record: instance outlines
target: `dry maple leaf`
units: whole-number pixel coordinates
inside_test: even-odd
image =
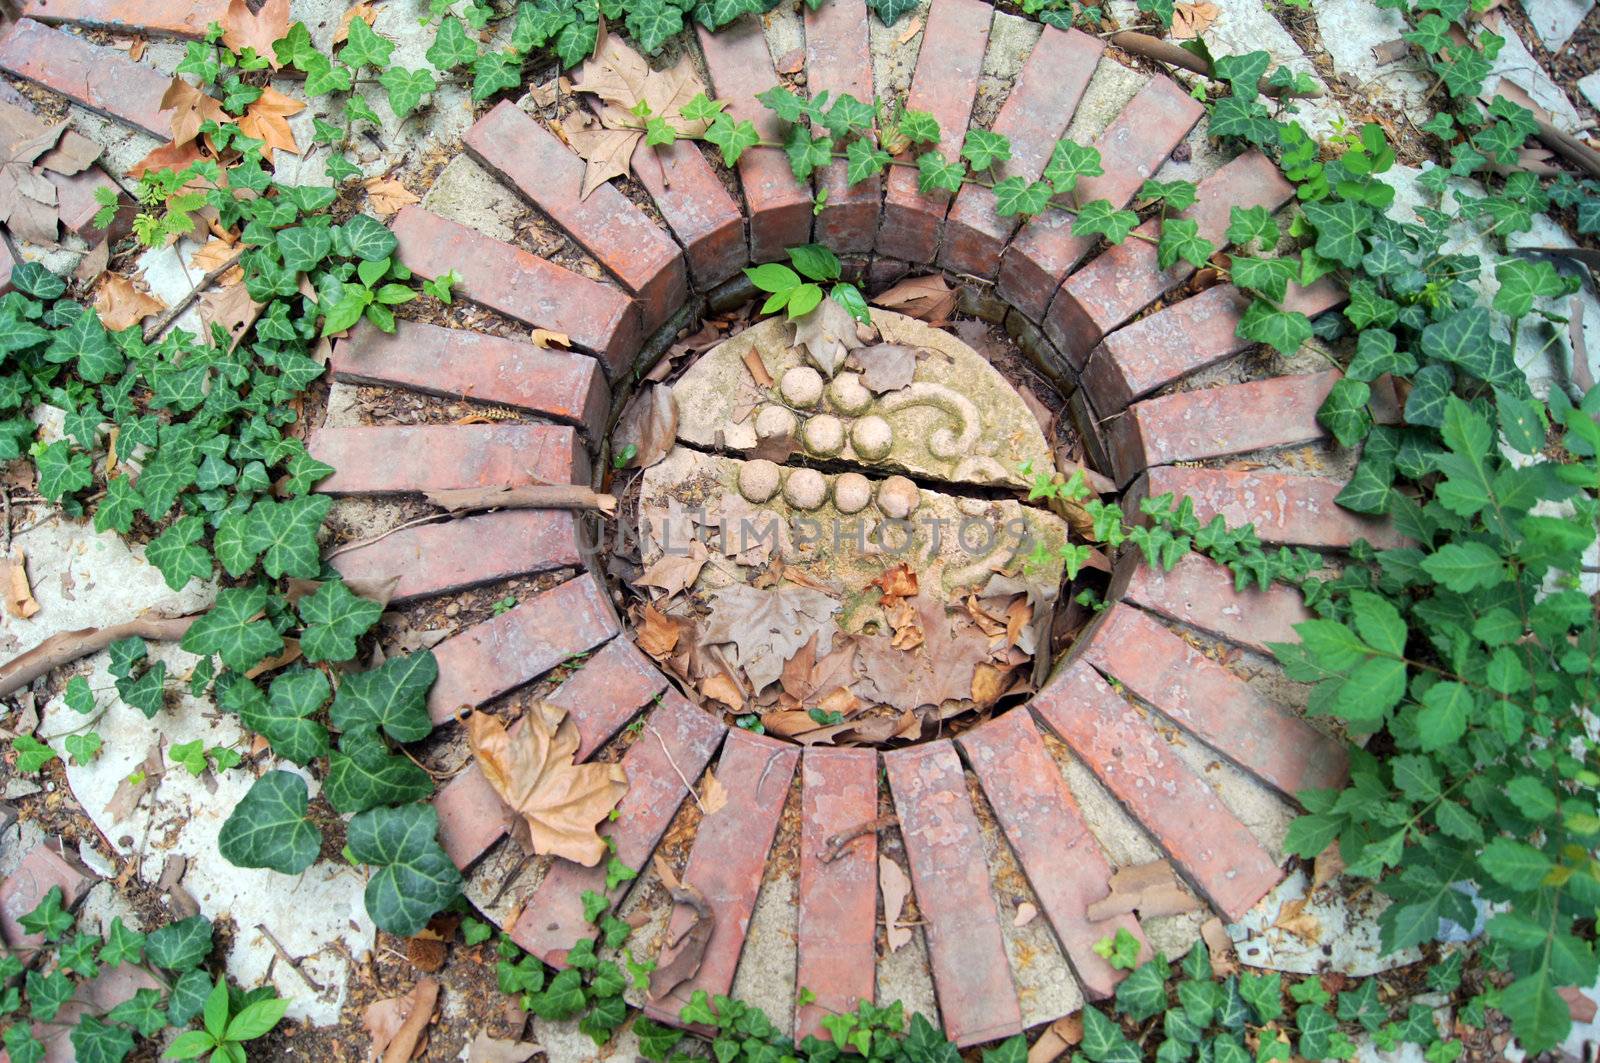
[[[332,40],[333,45],[337,45],[348,39],[350,24],[356,18],[360,18],[370,27],[374,25],[378,13],[376,8],[370,3],[357,3],[345,11],[341,17],[339,26]]]
[[[911,941],[912,931],[899,923],[905,902],[910,893],[910,883],[905,873],[895,861],[886,856],[879,855],[879,883],[883,902],[887,940],[891,953]]]
[[[826,376],[832,378],[850,351],[859,345],[856,321],[838,300],[825,297],[816,308],[795,320],[793,345],[803,347],[812,363]]]
[[[469,742],[480,768],[498,795],[526,823],[535,854],[553,854],[587,866],[596,866],[605,856],[608,849],[596,830],[627,792],[627,776],[619,764],[574,764],[581,740],[576,726],[564,709],[539,699],[529,706],[522,727],[513,735],[493,716],[475,711],[465,719]]]
[[[712,771],[708,769],[705,774],[699,797],[699,804],[704,815],[711,815],[725,807],[729,799],[728,791]]]
[[[648,115],[664,120],[683,136],[696,138],[705,131],[708,122],[683,118],[682,107],[706,90],[686,55],[670,70],[653,71],[643,57],[613,36],[606,36],[597,51],[581,68],[575,89],[597,97],[596,118],[576,111],[561,124],[568,143],[588,164],[580,194],[581,199],[612,177],[628,174],[633,153],[644,132],[645,120],[637,115],[641,103],[648,107]]]
[[[544,1050],[540,1044],[492,1037],[481,1029],[466,1048],[466,1063],[523,1063]]]
[[[905,279],[873,298],[872,303],[933,324],[943,323],[955,308],[957,292],[951,288],[942,275],[936,274]]]
[[[764,591],[746,585],[736,585],[715,591],[703,639],[708,644],[733,643],[735,664],[743,669],[756,694],[781,677],[782,665],[814,636],[819,653],[828,653],[837,627],[832,616],[842,607],[839,601],[819,592],[802,587],[782,586]]]
[[[290,0],[266,0],[257,11],[252,11],[246,0],[231,0],[222,21],[223,43],[236,52],[250,46],[276,70],[281,67],[272,46],[274,42],[287,36],[290,22]]]
[[[129,176],[136,179],[150,171],[165,170],[181,170],[203,157],[199,144],[192,139],[183,143],[169,142],[154,149],[129,169]]]
[[[918,593],[918,578],[916,573],[907,563],[902,563],[886,570],[868,585],[878,587],[882,593],[883,602],[887,605],[891,599],[913,597]]]
[[[261,314],[265,304],[255,302],[244,285],[232,285],[211,291],[200,298],[199,309],[206,336],[210,337],[213,325],[220,325],[229,337],[229,352],[236,348],[250,327]]]
[[[1174,5],[1172,24],[1170,34],[1173,39],[1184,40],[1197,38],[1215,22],[1221,13],[1221,9],[1209,0],[1200,0],[1194,3],[1178,3]]]
[[[236,244],[220,239],[212,239],[202,246],[190,259],[189,265],[208,274],[215,271],[237,257],[241,250]],[[243,278],[243,267],[237,265],[217,278],[221,285],[237,285]]]
[[[266,162],[271,163],[274,150],[282,150],[299,155],[299,149],[286,119],[306,108],[304,102],[287,96],[267,86],[260,97],[248,107],[246,113],[238,122],[239,129],[247,135],[263,141],[262,156]]]
[[[114,332],[125,329],[166,308],[167,304],[158,298],[138,289],[128,277],[110,273],[96,292],[95,307],[103,324]]]
[[[633,581],[634,587],[652,587],[661,591],[660,599],[672,598],[694,584],[707,560],[708,555],[703,545],[698,540],[692,540],[684,552],[665,555],[647,567],[639,578]]]
[[[368,193],[369,204],[377,215],[386,216],[396,213],[404,206],[421,202],[420,198],[413,193],[397,180],[391,177],[371,178],[363,183]]]
[[[34,167],[41,157],[55,148],[67,126],[62,123],[38,135],[15,141],[0,152],[0,222],[5,223],[16,237],[31,243],[53,245],[56,241],[58,217],[56,188]]]
[[[175,75],[160,101],[160,111],[173,111],[171,120],[172,144],[180,146],[195,140],[204,121],[209,120],[222,124],[231,120],[218,100]]]
[[[646,604],[641,612],[642,622],[636,625],[635,638],[640,648],[653,657],[663,659],[671,654],[677,645],[684,627],[681,622],[661,612],[652,605]]]
[[[880,343],[869,347],[858,349],[854,355],[855,361],[863,366],[862,384],[876,395],[901,390],[912,383],[918,362],[918,353],[926,349],[899,344]]]

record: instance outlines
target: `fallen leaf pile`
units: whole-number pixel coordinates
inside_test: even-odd
[[[46,127],[32,120],[31,116],[9,114],[16,109],[7,107],[7,113],[0,116],[0,140],[5,144],[0,150],[0,220],[19,240],[52,247],[58,236],[58,204],[56,188],[45,173],[72,175],[83,171],[99,157],[99,146],[68,130],[66,123]]]
[[[408,994],[379,1001],[367,1006],[363,1013],[363,1023],[371,1038],[368,1063],[402,1063],[411,1059],[425,1048],[428,1028],[433,1021],[440,990],[439,982],[424,976]]]
[[[494,716],[476,711],[466,717],[466,728],[473,755],[491,786],[517,817],[518,837],[525,827],[528,847],[538,855],[552,854],[588,866],[596,866],[608,851],[596,830],[627,792],[627,778],[620,764],[573,763],[581,741],[576,726],[564,709],[541,700],[532,702],[520,724],[509,731]]]

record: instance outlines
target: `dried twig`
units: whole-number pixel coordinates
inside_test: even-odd
[[[825,863],[830,863],[840,858],[845,848],[852,842],[859,838],[894,826],[897,821],[893,814],[886,814],[835,834],[829,838],[820,860]]]
[[[615,513],[617,501],[614,496],[597,492],[581,485],[559,484],[535,484],[509,488],[471,488],[434,491],[424,495],[428,502],[456,514],[503,508],[562,509],[593,511],[609,517]]]
[[[208,288],[220,277],[238,264],[246,252],[242,249],[227,260],[203,276],[190,290],[187,294],[170,307],[146,328],[143,334],[144,342],[152,342],[158,337]]]
[[[697,792],[676,763],[670,751],[660,733],[651,727],[651,732],[657,739],[669,763],[703,814],[707,811]]]
[[[188,616],[177,618],[143,618],[103,628],[87,628],[58,633],[0,667],[0,697],[9,696],[51,670],[103,649],[119,639],[135,636],[149,640],[170,641],[180,639],[198,616]]]
[[[289,954],[278,940],[266,926],[258,923],[255,928],[260,933],[268,940],[280,959],[292,968],[302,981],[319,994],[324,993],[327,989],[306,973],[297,960]]]
[[[1109,36],[1109,42],[1129,52],[1166,64],[1179,67],[1208,78],[1215,78],[1211,64],[1200,56],[1177,45],[1137,31],[1119,31]],[[1304,92],[1291,91],[1283,86],[1269,84],[1264,77],[1258,85],[1260,93],[1269,97],[1320,98],[1326,94],[1319,86]]]

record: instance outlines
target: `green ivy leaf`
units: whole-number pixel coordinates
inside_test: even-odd
[[[1447,367],[1436,365],[1428,365],[1421,368],[1413,378],[1411,392],[1407,399],[1404,412],[1405,419],[1409,424],[1436,427],[1442,425],[1446,400],[1450,396],[1454,381],[1453,375]]]
[[[342,580],[324,582],[316,592],[301,599],[298,605],[299,614],[304,626],[301,636],[301,648],[308,661],[344,661],[353,658],[356,652],[355,639],[367,632],[377,622],[383,611],[382,604],[355,595]]]
[[[337,57],[352,67],[369,67],[380,73],[387,69],[394,47],[393,43],[379,35],[364,19],[353,18],[348,21],[347,38]],[[354,24],[359,21],[360,27]]]
[[[1057,194],[1073,192],[1081,178],[1103,175],[1102,160],[1099,151],[1093,147],[1081,145],[1070,139],[1063,138],[1057,142],[1042,173],[1043,180],[1049,183]]]
[[[419,766],[405,757],[391,754],[373,729],[364,727],[347,733],[342,737],[339,750],[331,752],[325,790],[331,804],[342,814],[360,813],[381,805],[398,805],[428,797],[435,790],[430,776]]]
[[[204,532],[203,522],[199,516],[186,516],[179,519],[146,547],[146,560],[160,571],[168,587],[174,591],[182,589],[192,579],[208,580],[212,574],[211,558],[205,549],[197,544]]]
[[[269,592],[264,585],[244,588],[226,588],[220,591],[216,603],[210,611],[193,623],[181,640],[180,647],[189,652],[203,655],[218,654],[228,668],[241,673],[246,672],[262,660],[281,651],[283,647],[282,637],[261,614],[265,611]]]
[[[1409,351],[1398,350],[1395,336],[1390,332],[1378,329],[1365,329],[1358,335],[1356,353],[1347,368],[1346,375],[1348,379],[1370,382],[1385,373],[1408,375],[1414,373],[1417,367],[1415,360]]]
[[[1258,205],[1247,208],[1232,206],[1230,210],[1230,223],[1226,232],[1226,241],[1246,250],[1253,241],[1258,241],[1263,250],[1273,250],[1280,237],[1279,228],[1270,211]]]
[[[832,159],[833,139],[827,136],[813,138],[804,125],[791,125],[785,145],[785,153],[790,163],[792,171],[798,181],[807,181],[815,170],[828,164]]]
[[[720,148],[724,164],[729,167],[735,166],[745,151],[760,143],[760,135],[753,123],[747,120],[735,121],[724,112],[719,112],[712,120],[704,134],[706,140]]]
[[[409,70],[402,67],[389,67],[379,76],[379,84],[385,89],[388,101],[397,118],[404,119],[417,109],[424,97],[436,90],[437,84],[431,72],[423,69]]]
[[[165,700],[166,662],[158,662],[136,678],[118,678],[115,684],[118,694],[125,703],[140,710],[148,719],[153,719],[163,706]]]
[[[54,1019],[63,1005],[73,997],[76,988],[73,982],[59,970],[53,970],[47,974],[37,971],[28,971],[25,983],[31,1016],[40,1021],[48,1022]]]
[[[298,874],[315,861],[321,845],[321,832],[306,816],[308,789],[304,779],[290,771],[274,770],[258,778],[224,823],[218,837],[219,852],[235,866],[250,868],[267,868],[286,874]]]
[[[278,231],[275,238],[276,247],[287,269],[296,272],[308,272],[322,263],[332,250],[332,234],[326,226],[298,226]]]
[[[24,774],[36,774],[49,762],[57,758],[55,751],[50,747],[31,735],[19,734],[13,740],[11,748],[15,756],[15,767],[18,772]]]
[[[497,93],[519,87],[522,83],[522,56],[513,52],[485,52],[473,62],[474,77],[471,97],[476,103],[486,100]]]
[[[915,110],[906,110],[902,115],[897,126],[898,133],[911,145],[922,143],[936,145],[940,142],[940,130],[938,121],[931,113]]]
[[[965,172],[961,163],[948,160],[937,150],[929,150],[917,158],[918,180],[918,189],[921,194],[928,195],[937,191],[952,193],[959,191]]]
[[[1341,446],[1350,447],[1361,441],[1371,429],[1373,420],[1367,406],[1370,396],[1370,387],[1361,381],[1345,377],[1336,382],[1316,414],[1318,422],[1330,431]]]
[[[399,244],[397,239],[389,229],[376,219],[368,215],[356,214],[338,228],[337,241],[348,247],[351,256],[367,261],[377,261],[390,258]]]
[[[91,1014],[86,1014],[81,1017],[69,1036],[79,1063],[121,1063],[134,1048],[134,1034],[126,1027],[105,1022]]]
[[[1258,50],[1240,55],[1227,55],[1216,57],[1213,63],[1214,77],[1230,84],[1233,96],[1248,101],[1253,100],[1259,95],[1259,82],[1266,73],[1271,61],[1269,54],[1265,51]]]
[[[1002,217],[1030,217],[1044,211],[1049,204],[1053,191],[1052,186],[1044,181],[1031,181],[1016,175],[998,181],[993,188],[997,213]]]
[[[1313,335],[1313,329],[1306,315],[1298,311],[1286,311],[1277,309],[1267,302],[1258,299],[1253,301],[1240,320],[1236,330],[1238,337],[1269,345],[1286,357],[1291,356]]]
[[[1302,208],[1306,219],[1316,229],[1317,237],[1314,247],[1318,255],[1352,268],[1360,265],[1365,251],[1362,236],[1371,226],[1375,213],[1370,207],[1346,200],[1329,202],[1307,203]]]
[[[87,764],[96,758],[103,744],[103,738],[95,731],[82,734],[70,734],[65,737],[64,746],[73,764],[80,765]]]
[[[1004,135],[988,130],[973,128],[966,132],[960,152],[961,157],[966,159],[974,172],[984,171],[999,163],[1007,161],[1011,158],[1011,148],[1009,139]]]
[[[379,927],[398,936],[412,936],[423,928],[429,918],[453,899],[461,887],[461,875],[437,842],[438,816],[430,804],[411,804],[396,808],[379,807],[356,815],[348,825],[348,845],[355,860],[377,868],[365,892],[367,909]]]
[[[892,157],[888,153],[866,139],[859,138],[849,141],[846,147],[846,173],[849,184],[854,185],[880,174],[892,163]]]
[[[424,55],[436,69],[442,72],[449,71],[472,61],[478,56],[477,44],[468,37],[462,23],[454,17],[447,17],[442,20],[433,42]]]
[[[93,479],[90,456],[83,452],[74,452],[66,440],[56,440],[38,453],[35,460],[39,491],[49,501],[58,501],[65,496],[91,486]]]
[[[136,991],[134,995],[109,1011],[106,1016],[110,1020],[132,1027],[143,1037],[153,1037],[168,1026],[168,1022],[161,993],[156,989],[143,988]]]
[[[1215,248],[1213,244],[1199,235],[1198,222],[1193,219],[1169,217],[1163,220],[1157,250],[1159,269],[1168,270],[1181,259],[1197,269],[1205,265]]]
[[[50,347],[44,353],[45,360],[52,363],[75,362],[80,376],[89,383],[99,383],[121,372],[125,364],[124,356],[100,321],[98,314],[93,308],[88,308],[76,316],[67,327],[54,333]]]
[[[1141,1022],[1165,1010],[1167,1003],[1164,972],[1161,965],[1152,960],[1135,968],[1131,974],[1117,986],[1116,999],[1118,1010],[1136,1022]]]
[[[1072,235],[1077,236],[1101,235],[1110,243],[1116,245],[1125,241],[1130,233],[1139,222],[1137,214],[1130,210],[1116,208],[1109,200],[1101,199],[1084,204],[1079,210],[1072,227]]]
[[[148,934],[146,938],[146,960],[156,967],[176,972],[184,972],[196,967],[210,954],[212,947],[212,924],[204,916],[196,915],[167,925]]]
[[[114,917],[109,929],[107,939],[99,954],[99,960],[111,966],[116,966],[126,963],[134,964],[139,962],[143,955],[145,935],[127,927],[119,917]]]
[[[347,732],[364,726],[379,729],[397,742],[419,741],[430,734],[433,726],[426,707],[427,692],[438,676],[437,664],[431,650],[406,656],[390,658],[377,668],[348,676],[338,690],[330,715],[335,728]]]

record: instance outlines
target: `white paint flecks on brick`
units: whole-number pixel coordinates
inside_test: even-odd
[[[1353,80],[1356,90],[1370,99],[1388,101],[1406,110],[1419,105],[1429,85],[1412,56],[1381,65],[1372,49],[1401,37],[1408,27],[1398,10],[1379,8],[1368,0],[1312,0],[1322,43],[1332,62],[1335,72]]]
[[[1539,37],[1548,50],[1555,51],[1563,47],[1595,4],[1595,0],[1521,0],[1521,5]]]

